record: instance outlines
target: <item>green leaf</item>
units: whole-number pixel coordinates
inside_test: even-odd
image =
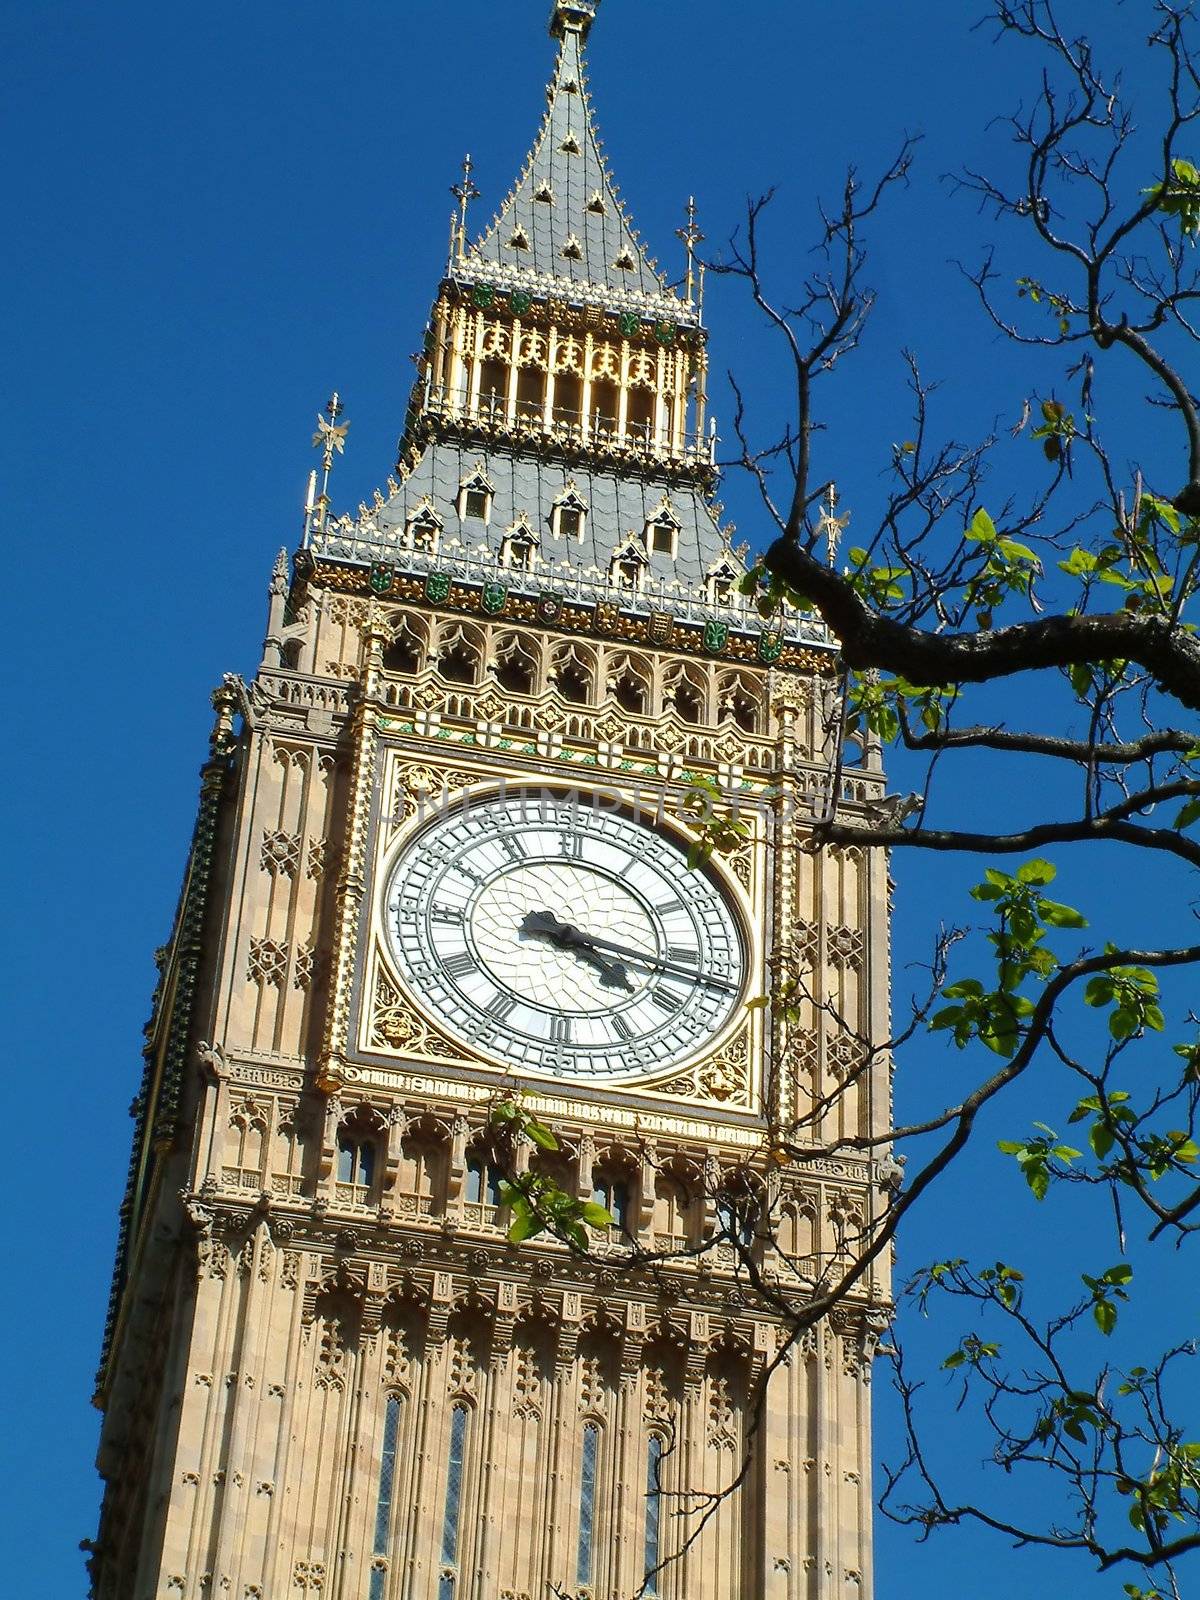
[[[1188,801],[1182,808],[1176,817],[1172,825],[1173,829],[1180,830],[1190,826],[1200,818],[1200,796]]]
[[[540,1148],[547,1151],[557,1151],[559,1147],[558,1141],[550,1129],[539,1122],[532,1119],[527,1122],[526,1131],[531,1140]]]
[[[1057,874],[1057,870],[1052,863],[1038,857],[1021,865],[1017,872],[1017,881],[1023,884],[1042,885],[1052,882]]]
[[[976,540],[987,542],[995,541],[997,535],[997,531],[991,518],[985,509],[981,508],[976,511],[969,528],[967,536]]]
[[[588,1202],[583,1205],[581,1212],[582,1220],[590,1227],[602,1230],[615,1226],[615,1220],[609,1211],[602,1205],[597,1202]]]
[[[1098,1298],[1093,1307],[1093,1315],[1096,1325],[1102,1334],[1106,1336],[1111,1335],[1117,1323],[1118,1315],[1116,1307],[1107,1300]]]

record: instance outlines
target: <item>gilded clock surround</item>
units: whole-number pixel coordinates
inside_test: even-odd
[[[583,1600],[632,1600],[657,1549],[659,1600],[870,1600],[870,1358],[887,1309],[887,1267],[880,1262],[834,1316],[790,1347],[778,1303],[803,1299],[882,1201],[876,1162],[827,1148],[838,1135],[887,1126],[887,1066],[865,1052],[888,1034],[887,870],[869,851],[806,848],[837,781],[843,814],[866,819],[884,791],[876,751],[835,753],[837,675],[833,646],[810,616],[761,617],[736,592],[746,554],[715,500],[695,208],[688,211],[682,293],[668,287],[633,229],[598,145],[582,52],[597,0],[558,0],[548,109],[527,163],[496,219],[475,237],[467,170],[392,479],[352,516],[330,511],[330,473],[348,438],[338,401],[318,429],[325,481],[311,492],[300,549],[275,563],[259,671],[221,684],[183,891],[153,998],[98,1396],[105,1503],[91,1565],[96,1600],[536,1600],[553,1584]],[[380,916],[390,864],[441,802],[453,806],[503,786],[602,792],[681,839],[693,830],[687,804],[716,790],[750,833],[712,865],[745,929],[748,996],[803,973],[811,995],[794,1019],[742,1006],[686,1060],[619,1081],[582,1082],[516,1072],[454,1038],[393,969]],[[557,1132],[556,1179],[582,1198],[619,1195],[624,1225],[581,1258],[551,1236],[513,1247],[488,1184],[501,1154],[521,1174],[550,1159],[524,1142],[500,1150],[489,1112],[512,1089]],[[666,1494],[719,1493],[751,1452],[748,1477],[686,1552],[677,1518],[652,1519],[647,1466],[658,1449]],[[773,1158],[775,1129],[806,1116],[811,1158],[784,1168]],[[751,1199],[763,1224],[751,1242],[758,1294],[729,1228]],[[750,1427],[751,1395],[770,1372],[763,1428]]]

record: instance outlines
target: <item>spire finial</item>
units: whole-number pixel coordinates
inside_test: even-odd
[[[328,490],[334,455],[344,453],[346,434],[350,424],[338,422],[344,411],[339,395],[335,390],[325,408],[326,417],[318,415],[317,428],[312,441],[314,448],[322,448],[323,481],[321,494],[315,503],[315,517],[314,532],[324,532],[330,500]]]
[[[686,211],[687,220],[685,226],[677,231],[677,237],[684,242],[687,258],[686,293],[688,301],[692,303],[695,278],[695,256],[696,246],[706,238],[697,224],[697,207],[695,197],[689,196]]]
[[[838,496],[835,484],[831,481],[827,487],[827,503],[822,507],[818,522],[817,535],[823,534],[826,541],[828,565],[832,568],[836,562],[841,536],[852,517],[848,512],[839,518],[835,514],[838,503]]]
[[[462,168],[462,182],[452,186],[450,191],[459,203],[459,211],[457,231],[457,253],[460,260],[465,256],[467,217],[470,200],[480,197],[481,192],[472,180],[473,162],[469,153],[465,156]]]
[[[555,0],[550,22],[550,31],[553,37],[563,37],[568,31],[577,31],[585,40],[598,11],[600,0]]]

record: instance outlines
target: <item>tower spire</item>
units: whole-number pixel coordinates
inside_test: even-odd
[[[598,12],[600,0],[556,0],[551,14],[550,31],[553,37],[561,37],[568,31],[578,31],[585,39]]]

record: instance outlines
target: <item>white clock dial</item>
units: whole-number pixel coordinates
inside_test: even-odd
[[[465,804],[439,817],[401,852],[386,889],[386,923],[391,953],[408,985],[455,1035],[485,1053],[533,1070],[580,1077],[645,1076],[695,1051],[724,1025],[741,999],[746,955],[738,921],[717,883],[706,871],[687,868],[685,852],[666,835],[581,794],[521,790]]]

